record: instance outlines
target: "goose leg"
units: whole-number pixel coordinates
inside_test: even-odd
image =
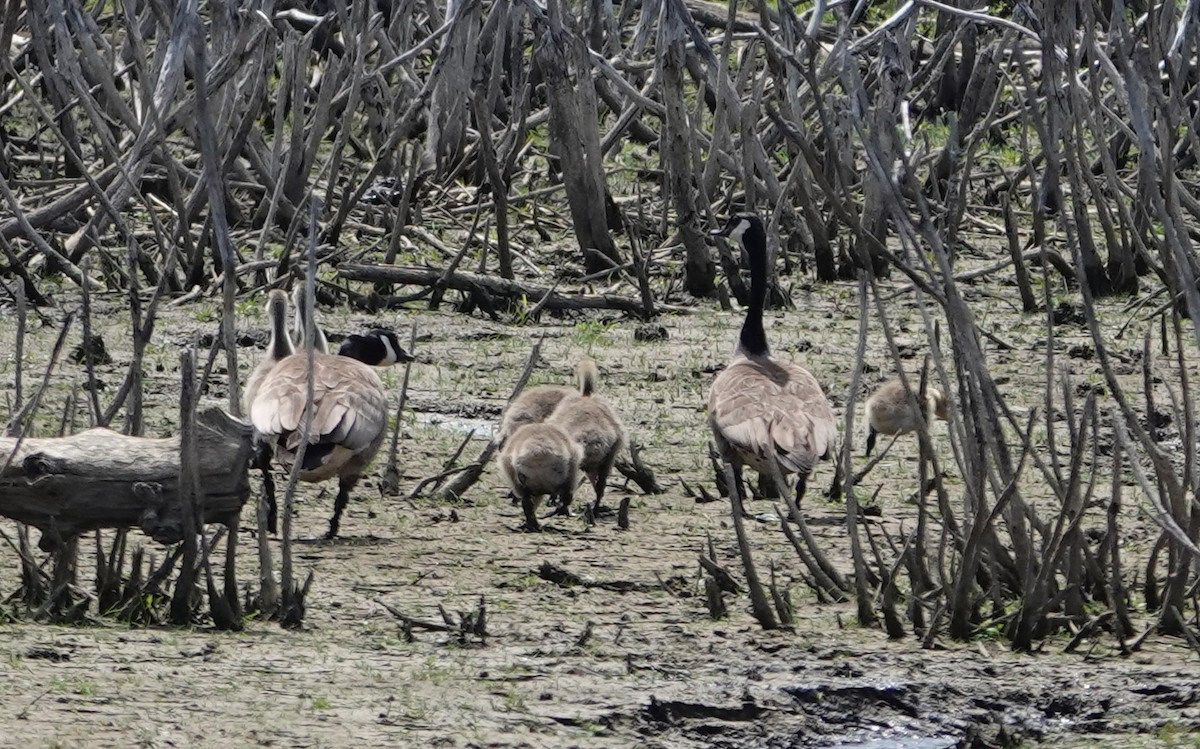
[[[334,512],[329,522],[329,529],[325,536],[326,540],[334,539],[338,533],[340,522],[340,518],[348,503],[350,492],[356,484],[358,480],[357,476],[353,477],[343,477],[339,478],[339,490],[335,501]]]
[[[828,493],[828,497],[832,500],[839,500],[842,496],[842,486],[843,480],[842,465],[839,458],[835,455],[834,459],[835,467],[835,472],[833,480]]]
[[[803,473],[798,473],[796,489],[796,504],[799,506],[807,488],[807,474]]]
[[[594,483],[595,493],[595,499],[592,510],[594,516],[599,517],[602,511],[602,501],[604,492],[606,488],[607,479],[617,458],[617,450],[614,449],[611,455],[609,455],[603,464],[598,467]]]
[[[737,496],[737,507],[741,508],[742,517],[750,517],[749,513],[744,509],[744,505],[747,499],[751,496],[748,485],[744,481],[741,463],[730,462],[730,471],[734,480],[734,484],[729,488],[731,501],[735,492]],[[728,481],[728,473],[726,478]]]
[[[261,442],[256,451],[254,462],[255,466],[259,468],[263,477],[263,500],[267,506],[267,528],[269,533],[273,534],[277,533],[277,504],[275,492],[275,486],[271,472],[271,464],[272,451],[269,445]]]
[[[869,428],[866,446],[865,457],[869,457],[875,446],[878,432],[872,427]]]
[[[569,483],[557,494],[559,505],[553,514],[570,517],[570,506],[573,500],[574,485]]]
[[[538,532],[541,530],[536,513],[536,506],[533,496],[526,491],[519,492],[520,500],[525,518],[524,530],[528,532]]]

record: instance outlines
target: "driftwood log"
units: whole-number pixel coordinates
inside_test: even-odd
[[[48,552],[86,531],[102,528],[138,527],[159,543],[172,544],[182,540],[184,525],[180,495],[180,438],[134,438],[105,428],[96,428],[65,437],[26,439],[0,438],[0,460],[18,450],[0,476],[0,515],[34,526],[43,533],[38,546]],[[231,523],[238,516],[249,493],[248,469],[253,450],[250,426],[213,407],[197,416],[197,450],[199,454],[202,495],[195,500],[205,522]]]
[[[362,281],[430,286],[444,283],[447,288],[464,291],[481,291],[490,298],[514,301],[522,299],[545,300],[541,308],[551,310],[609,309],[641,315],[645,307],[640,299],[615,295],[562,294],[549,287],[517,282],[466,271],[455,271],[443,280],[444,272],[439,269],[421,266],[342,263],[338,267],[338,274],[344,278]]]

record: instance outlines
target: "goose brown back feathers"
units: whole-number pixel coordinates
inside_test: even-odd
[[[333,448],[325,462],[300,474],[305,481],[321,481],[337,475],[353,461],[360,471],[367,465],[382,442],[387,416],[387,401],[382,382],[370,366],[352,359],[313,352],[313,414],[309,445],[326,445]],[[251,408],[251,422],[260,434],[277,436],[276,458],[289,467],[302,438],[301,429],[307,397],[307,354],[296,354],[281,361],[268,373]]]
[[[739,357],[719,374],[710,388],[708,404],[710,426],[717,439],[724,459],[750,466],[760,473],[771,475],[769,456],[774,456],[784,474],[808,474],[813,468],[817,460],[827,456],[836,438],[836,430],[833,412],[818,383],[811,373],[797,365],[761,357]]]

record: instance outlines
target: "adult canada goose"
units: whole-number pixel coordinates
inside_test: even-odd
[[[305,284],[301,282],[294,288],[292,297],[294,309],[294,317],[292,335],[293,346],[297,349],[306,349],[305,336],[307,329],[307,293]],[[313,327],[313,344],[314,350],[324,353],[328,353],[328,345],[326,337],[321,328],[314,320]]]
[[[747,464],[762,475],[773,476],[772,464],[777,463],[782,475],[797,474],[797,503],[806,490],[806,479],[818,459],[828,457],[836,437],[836,425],[831,407],[815,377],[800,365],[772,359],[763,326],[763,311],[767,293],[768,263],[766,236],[762,220],[754,214],[737,214],[713,235],[739,239],[748,257],[751,280],[748,308],[732,361],[715,379],[710,388],[708,401],[709,423],[721,457],[733,467],[736,486],[729,489],[741,493],[741,467]]]
[[[947,419],[948,402],[945,396],[938,388],[926,386],[926,401],[923,413],[919,414],[899,378],[884,383],[866,401],[866,412],[868,424],[868,433],[866,449],[867,457],[871,454],[878,434],[898,435],[914,431],[920,427],[923,420],[928,419],[930,414],[943,420]],[[914,391],[914,395],[920,395]]]
[[[314,350],[312,354],[313,390],[311,435],[303,457],[299,478],[307,482],[320,482],[337,476],[339,489],[326,538],[334,538],[338,533],[340,517],[348,502],[349,495],[383,442],[387,423],[387,399],[382,383],[372,367],[389,365],[410,358],[390,331],[377,330],[355,338],[362,343],[350,347],[349,355],[333,355]],[[289,471],[303,439],[302,428],[308,389],[307,378],[308,352],[300,351],[277,361],[257,384],[249,410],[251,422],[263,441],[272,446],[276,462]],[[273,293],[270,309],[274,331],[278,329],[279,306]],[[284,296],[282,317],[286,320],[286,300]]]
[[[579,390],[564,397],[548,418],[546,423],[559,426],[581,449],[580,469],[592,480],[595,491],[593,514],[598,515],[602,508],[602,501],[608,476],[625,441],[624,429],[610,406],[594,394],[599,375],[595,362],[584,356],[575,367]]]
[[[582,450],[560,426],[549,423],[524,423],[514,430],[502,447],[499,460],[503,474],[521,503],[525,518],[525,530],[540,531],[536,510],[542,495],[556,496],[559,502],[556,514],[567,515],[578,482]]]
[[[575,389],[567,386],[553,385],[539,385],[524,389],[505,409],[497,436],[497,441],[502,447],[513,434],[523,425],[544,422],[566,396],[579,392]]]

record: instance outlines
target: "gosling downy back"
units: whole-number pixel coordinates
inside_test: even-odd
[[[544,422],[564,398],[577,392],[572,387],[556,385],[539,385],[525,388],[505,409],[497,435],[497,441],[502,447],[522,425]]]

